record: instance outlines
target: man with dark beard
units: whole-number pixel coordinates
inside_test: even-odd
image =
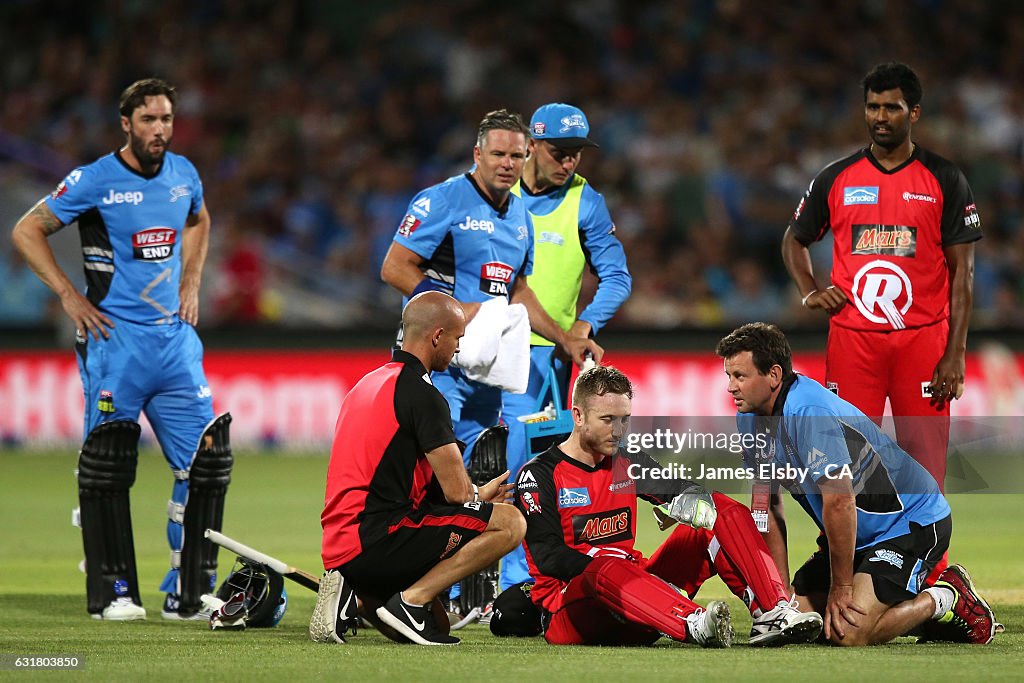
[[[77,328],[76,350],[85,393],[84,441],[79,462],[80,517],[86,560],[88,611],[96,618],[108,620],[144,620],[136,572],[128,495],[135,478],[140,412],[144,410],[174,475],[167,535],[171,550],[171,567],[160,588],[167,594],[161,614],[168,619],[203,618],[200,596],[215,589],[217,549],[202,536],[206,528],[219,529],[232,462],[228,433],[230,414],[214,418],[212,396],[202,365],[202,346],[194,328],[198,321],[198,295],[211,225],[198,172],[188,159],[168,151],[173,135],[175,88],[153,77],[133,83],[121,95],[119,111],[126,142],[122,148],[74,171],[16,223],[12,240],[39,278],[58,295],[64,310]],[[46,239],[67,224],[78,221],[87,289],[80,294],[57,262]]]
[[[981,238],[980,221],[973,194],[964,175],[954,164],[913,143],[910,130],[921,116],[922,85],[914,71],[905,64],[892,62],[876,66],[863,80],[865,124],[872,144],[821,170],[799,204],[783,238],[782,255],[806,308],[825,311],[829,316],[825,386],[879,423],[888,397],[900,446],[927,469],[942,490],[945,475],[951,401],[961,396],[964,387],[966,338],[972,303],[974,242]],[[818,283],[807,248],[831,230],[834,238],[831,283]]]

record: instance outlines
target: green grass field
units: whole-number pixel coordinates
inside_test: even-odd
[[[345,646],[316,645],[308,639],[307,625],[315,594],[295,584],[288,584],[289,608],[278,629],[212,633],[204,622],[165,622],[158,617],[162,596],[156,589],[166,569],[165,510],[172,480],[161,456],[149,450],[141,456],[137,483],[132,491],[136,549],[144,603],[151,614],[146,622],[114,623],[91,620],[85,612],[84,577],[76,567],[82,555],[80,533],[68,523],[76,495],[74,454],[0,453],[0,654],[85,656],[85,671],[34,671],[33,680],[74,677],[80,680],[334,680],[472,681],[689,680],[827,681],[884,679],[909,681],[1020,680],[1024,645],[1024,495],[961,495],[952,497],[955,530],[950,557],[966,566],[1008,630],[987,647],[940,644],[918,645],[909,637],[889,645],[852,651],[818,645],[770,650],[748,649],[743,643],[751,621],[741,603],[712,578],[697,600],[728,597],[740,642],[730,650],[714,651],[662,641],[652,648],[555,648],[540,639],[496,639],[480,625],[461,630],[462,645],[456,648],[419,648],[394,644],[374,632],[362,632]],[[320,512],[327,458],[242,453],[238,455],[225,517],[225,533],[309,571],[319,573]],[[790,506],[791,563],[797,564],[811,551],[815,534],[800,509]],[[640,547],[649,553],[661,536],[652,523],[640,529]],[[22,671],[0,671],[0,679],[26,677]],[[222,550],[222,571],[233,559]]]

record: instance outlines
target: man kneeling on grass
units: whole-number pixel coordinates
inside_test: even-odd
[[[497,561],[521,542],[526,529],[523,517],[510,503],[512,486],[506,483],[509,471],[478,488],[466,474],[445,398],[430,382],[430,372],[446,369],[457,350],[466,325],[461,305],[447,294],[431,291],[412,298],[403,312],[403,344],[390,362],[364,376],[348,394],[341,407],[328,470],[324,512],[321,517],[323,529],[322,555],[325,569],[310,626],[310,637],[317,642],[345,642],[343,634],[361,615],[393,640],[424,645],[455,645],[461,641],[449,635],[446,615],[431,608],[438,593],[465,577]]]
[[[779,484],[786,487],[824,533],[818,551],[796,572],[792,583],[799,603],[823,614],[825,635],[835,645],[854,646],[883,643],[921,626],[926,639],[984,644],[991,642],[996,626],[992,610],[975,589],[968,573],[959,564],[948,567],[930,588],[924,582],[948,547],[952,526],[950,508],[932,476],[855,407],[810,378],[793,373],[791,348],[784,334],[772,324],[750,322],[721,339],[715,352],[723,359],[729,390],[736,407],[738,432],[761,437],[765,447],[746,453],[747,465],[757,472],[775,472],[777,477],[756,483],[754,511],[765,513],[767,544],[784,578],[789,576],[784,518]]]

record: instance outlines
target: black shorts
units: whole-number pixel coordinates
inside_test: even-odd
[[[384,601],[417,581],[439,562],[448,558],[485,530],[493,510],[493,504],[485,502],[471,503],[460,505],[425,504],[397,522],[390,525],[388,533],[384,539],[364,548],[359,555],[338,568],[357,591]]]
[[[926,527],[910,522],[911,532],[856,551],[853,564],[855,573],[868,573],[872,578],[875,595],[880,602],[891,605],[911,599],[919,593],[926,579],[948,548],[952,530],[951,515]],[[808,595],[816,593],[829,593],[831,575],[828,545],[825,535],[818,537],[818,548],[793,576],[793,588],[798,595]]]

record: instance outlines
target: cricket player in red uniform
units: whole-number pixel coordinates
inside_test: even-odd
[[[814,640],[822,629],[822,618],[815,612],[800,613],[788,600],[781,577],[745,505],[688,481],[647,478],[643,472],[662,468],[644,452],[630,454],[619,447],[630,418],[632,393],[630,380],[615,368],[599,366],[581,373],[573,393],[574,428],[569,438],[525,464],[517,478],[515,501],[527,519],[526,556],[535,584],[530,597],[542,609],[545,638],[550,644],[647,645],[662,635],[707,647],[729,647],[734,636],[727,604],[712,600],[704,610],[691,600],[704,581],[717,573],[749,607],[755,619],[749,644],[767,646]],[[661,526],[682,522],[649,559],[634,548],[638,496],[659,506]],[[646,492],[650,489],[666,490],[665,494]]]
[[[981,238],[980,221],[971,189],[961,171],[950,162],[911,142],[911,126],[920,119],[922,88],[916,73],[900,62],[877,65],[863,80],[866,125],[872,144],[826,167],[813,181],[790,222],[783,239],[782,255],[807,308],[825,311],[831,316],[826,359],[826,386],[880,424],[888,396],[894,418],[898,443],[930,472],[943,489],[949,433],[949,402],[963,394],[966,340],[972,303],[974,242]],[[807,247],[832,230],[834,241],[831,286],[821,286],[814,275]]]

